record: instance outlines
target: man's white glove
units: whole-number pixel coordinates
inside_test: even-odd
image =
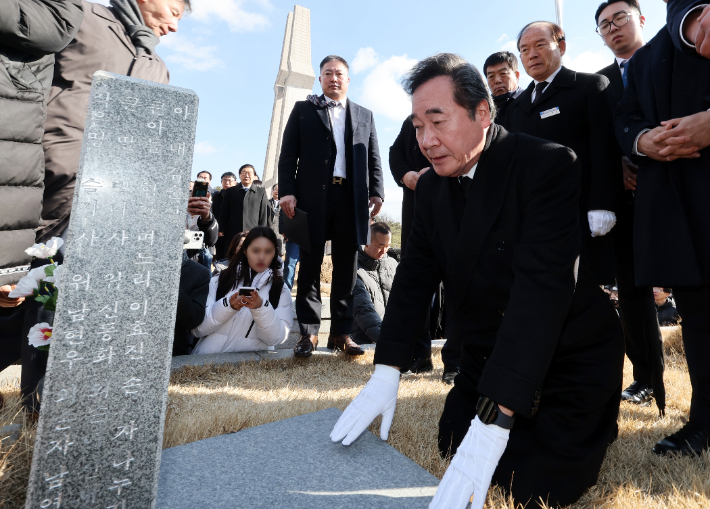
[[[485,425],[476,416],[440,483],[435,496],[430,504],[428,509],[465,509],[473,493],[474,497],[471,509],[482,509],[484,504],[489,486],[496,467],[507,446],[510,431],[493,424]]]
[[[345,410],[339,419],[330,435],[331,441],[336,442],[342,441],[342,445],[347,446],[354,442],[379,414],[383,415],[380,431],[381,440],[387,440],[394,415],[399,384],[400,372],[395,368],[377,363],[374,372],[367,384]]]
[[[605,235],[613,228],[616,223],[616,217],[614,212],[603,210],[592,210],[588,212],[588,221],[592,237],[601,236]]]

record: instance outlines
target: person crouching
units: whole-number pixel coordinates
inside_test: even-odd
[[[231,258],[227,269],[212,278],[206,305],[205,317],[201,325],[192,330],[192,334],[200,339],[192,353],[199,354],[268,350],[285,341],[293,324],[290,292],[284,284],[280,269],[281,263],[276,255],[277,241],[275,233],[269,227],[255,227],[250,230],[238,252]],[[240,295],[239,289],[247,287],[255,288],[249,295]]]

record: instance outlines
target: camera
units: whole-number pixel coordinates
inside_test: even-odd
[[[186,250],[191,249],[189,250],[195,249],[197,250],[202,249],[203,246],[204,232],[200,231],[185,230],[184,237],[184,244],[183,249]]]

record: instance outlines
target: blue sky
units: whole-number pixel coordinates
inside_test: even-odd
[[[323,56],[334,53],[342,56],[351,63],[349,98],[374,112],[386,182],[384,212],[396,218],[401,216],[401,192],[392,179],[388,163],[388,153],[410,108],[409,100],[398,84],[402,76],[416,60],[438,52],[456,52],[481,69],[486,57],[497,50],[509,49],[518,55],[514,40],[521,27],[533,20],[555,20],[554,0],[463,1],[369,0],[338,2],[318,0],[303,0],[302,5],[311,11],[312,60],[318,74],[317,66]],[[292,1],[266,0],[193,0],[193,13],[180,22],[178,33],[163,37],[157,51],[166,60],[171,76],[171,84],[195,90],[200,99],[193,177],[201,170],[209,170],[217,179],[224,171],[234,171],[244,163],[253,164],[262,176],[274,94],[273,87],[277,74],[287,14],[294,8]],[[567,0],[563,7],[563,23],[569,44],[566,65],[578,71],[593,72],[611,63],[613,57],[594,30],[594,14],[599,1]],[[646,18],[645,35],[648,41],[665,23],[665,4],[660,0],[642,0],[641,6]],[[520,67],[523,86],[531,81]],[[313,90],[322,93],[316,79]]]

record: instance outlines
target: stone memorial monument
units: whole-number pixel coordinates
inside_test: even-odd
[[[311,92],[315,80],[315,76],[311,61],[310,20],[310,10],[295,4],[293,12],[288,14],[279,70],[274,88],[275,94],[263,176],[264,188],[269,189],[277,182],[278,173],[277,168],[283,134],[287,121],[296,102],[304,100]]]
[[[59,286],[59,295],[25,508],[56,508],[147,509],[155,506],[180,273],[198,105],[197,94],[188,90],[99,71],[94,75],[68,236],[65,271]]]

